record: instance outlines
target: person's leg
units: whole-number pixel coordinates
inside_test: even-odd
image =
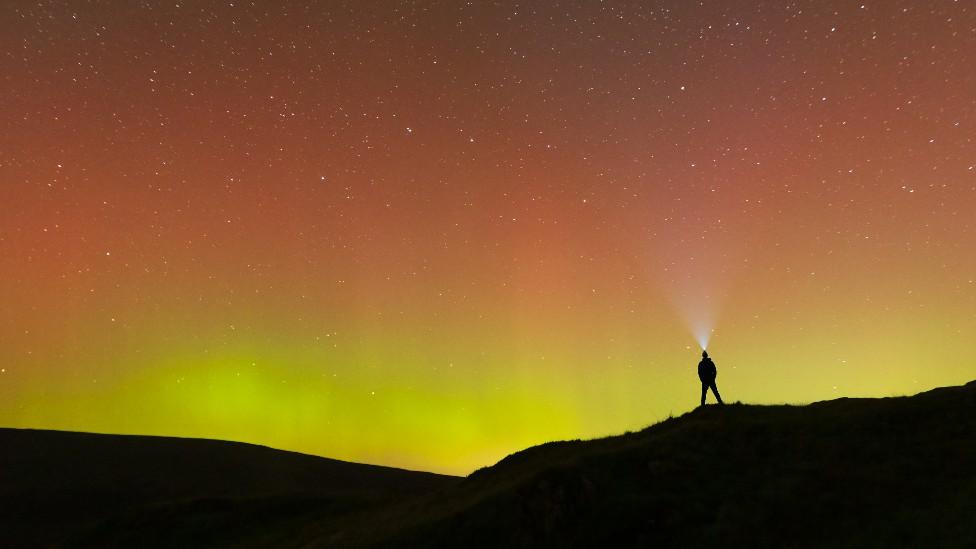
[[[719,404],[724,404],[718,391],[717,388],[716,384],[714,380],[710,383],[710,385],[711,389],[715,396]]]
[[[708,389],[708,385],[707,383],[703,381],[702,384],[701,402],[701,406],[705,405],[706,396]]]

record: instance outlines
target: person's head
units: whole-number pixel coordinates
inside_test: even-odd
[[[708,356],[707,351],[703,350],[702,355],[703,358],[708,358]]]

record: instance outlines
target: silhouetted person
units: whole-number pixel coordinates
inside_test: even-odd
[[[715,396],[719,404],[724,404],[717,389],[715,381],[717,374],[716,366],[708,355],[706,351],[703,351],[701,360],[698,365],[698,375],[702,384],[701,405],[704,406],[708,389],[710,388]]]

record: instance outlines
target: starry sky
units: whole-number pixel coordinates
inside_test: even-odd
[[[502,1],[160,2],[4,1],[0,18],[0,426],[232,439],[354,461],[463,474],[544,440],[601,436],[633,430],[694,408],[701,394],[695,368],[704,341],[719,367],[718,386],[727,402],[798,403],[847,396],[900,395],[976,379],[976,226],[976,5],[967,1]]]

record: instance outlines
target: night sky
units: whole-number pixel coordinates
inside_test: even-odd
[[[800,403],[846,396],[900,395],[976,379],[976,5],[968,1],[859,1],[240,2],[3,2],[0,20],[0,426],[232,439],[355,461],[463,474],[531,444],[630,431],[697,406],[700,388],[695,369],[705,339],[718,367],[718,387],[727,401]]]

